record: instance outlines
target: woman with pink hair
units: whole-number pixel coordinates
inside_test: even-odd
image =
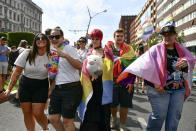
[[[103,36],[103,35],[102,31],[98,29],[94,29],[91,33],[90,36],[92,43],[93,46],[88,53],[87,58],[84,60],[83,65],[81,76],[81,83],[83,87],[83,97],[79,107],[79,116],[82,121],[80,128],[80,131],[110,131],[110,114],[111,116],[110,109],[110,103],[112,103],[113,81],[113,56],[112,52],[108,47],[102,48],[101,43]],[[88,69],[88,65],[91,61],[93,63],[91,58],[95,57],[93,58],[99,58],[101,65],[102,66],[101,71],[96,71],[99,73],[95,73],[96,77],[92,74],[92,70]],[[94,61],[97,62],[97,60]]]

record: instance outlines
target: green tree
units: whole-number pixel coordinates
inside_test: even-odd
[[[137,47],[137,44],[135,43],[131,43],[128,45],[132,46],[132,47],[134,50],[135,51]]]
[[[2,37],[6,37],[7,39],[7,34],[2,32],[0,32],[0,39]]]
[[[35,35],[33,33],[27,32],[8,32],[7,37],[8,35],[8,44],[11,48],[11,46],[16,46],[17,47],[21,40],[27,40],[29,45],[32,45]]]
[[[147,41],[147,42],[149,46],[149,47],[153,47],[152,46],[157,44],[161,42],[162,40],[162,39],[161,35],[157,34],[158,33],[153,33],[149,38]],[[180,44],[184,43],[184,33],[182,32],[181,34],[177,36],[176,41],[180,43]]]
[[[181,32],[181,34],[178,34],[178,37],[176,39],[177,42],[181,44],[184,43],[184,32]]]
[[[162,41],[162,37],[156,33],[153,33],[149,38],[147,41],[147,45],[148,43],[149,47],[153,47],[152,46],[157,44],[161,42]]]

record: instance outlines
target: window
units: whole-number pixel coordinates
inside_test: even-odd
[[[9,18],[12,19],[12,12],[13,11],[9,10]]]
[[[16,2],[16,1],[14,1],[14,7],[17,8],[16,5],[17,7]]]
[[[18,22],[20,22],[20,16],[18,14],[17,18],[18,16],[17,20],[18,18]]]
[[[19,10],[20,8],[20,4],[18,2],[17,7]]]
[[[7,23],[7,29],[9,29],[9,23]]]
[[[0,19],[0,30],[2,27],[2,21]]]
[[[3,8],[0,4],[0,15],[3,15]]]
[[[14,11],[13,15],[15,15],[13,17],[15,18],[13,18],[15,22],[16,20],[16,13]]]

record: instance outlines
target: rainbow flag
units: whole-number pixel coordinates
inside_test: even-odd
[[[120,48],[121,48],[120,55],[119,57],[115,58],[115,63],[113,72],[114,78],[118,78],[118,77],[123,70],[127,67],[135,60],[136,60],[136,56],[134,51],[133,48],[125,43],[123,43]],[[131,80],[133,82],[135,79],[134,80],[129,78],[123,81],[122,84],[125,85],[130,84]],[[111,41],[108,41],[108,45],[110,48],[112,44],[115,44]],[[130,74],[128,75],[132,76],[134,75]]]
[[[162,27],[168,26],[172,26],[170,25],[175,26],[175,22],[174,19],[173,14],[171,14],[166,18],[164,19],[164,23]]]
[[[57,54],[57,52],[53,51],[51,51],[50,59],[50,63],[48,65],[48,75],[49,79],[55,79],[58,69],[59,58]],[[64,50],[62,49],[66,46],[64,45],[68,45],[68,42],[63,42],[63,44],[62,42],[58,48],[61,50]]]
[[[102,70],[103,68],[102,80],[103,88],[102,101],[102,105],[103,105],[107,104],[112,103],[113,99],[113,69],[114,65],[113,60],[113,55],[110,49],[106,46],[105,47],[105,52],[104,50],[105,56],[103,61]],[[79,118],[83,121],[87,107],[87,105],[93,94],[93,90],[92,83],[90,78],[90,74],[88,72],[86,68],[88,60],[86,58],[83,63],[83,66],[80,80],[83,88],[83,93],[82,100],[78,108],[78,110]]]
[[[143,40],[146,41],[149,37],[149,36],[153,34],[154,30],[154,28],[152,22],[150,20],[146,20],[143,24],[138,27],[137,32],[137,36]]]
[[[134,74],[154,84],[160,85],[162,88],[166,85],[167,77],[167,61],[165,44],[162,42],[152,47],[135,61],[125,69],[123,73],[120,75],[117,81],[118,82],[119,82],[126,78],[127,74],[130,73]],[[190,91],[192,86],[192,74],[195,62],[196,62],[196,58],[184,47],[180,44],[179,43],[175,43],[175,46],[180,58],[183,59],[184,59],[188,62],[189,66],[189,70],[187,75],[184,75],[184,78],[186,90],[185,98],[186,98],[190,95]]]

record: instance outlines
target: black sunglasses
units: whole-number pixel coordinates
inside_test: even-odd
[[[51,35],[50,34],[49,39],[52,40],[55,38],[56,40],[60,39],[61,35]]]
[[[98,38],[91,38],[91,40],[101,40]]]
[[[38,40],[47,40],[47,37],[45,36],[41,36],[43,37],[37,37],[35,38],[36,42]]]
[[[86,43],[86,41],[80,40],[82,41],[79,40],[80,43]]]

